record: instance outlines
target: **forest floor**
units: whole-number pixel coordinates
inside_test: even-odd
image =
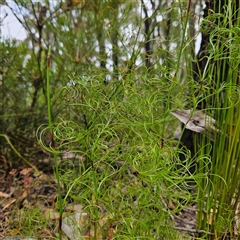
[[[50,156],[40,151],[35,162],[36,166],[40,173],[36,173],[33,168],[20,167],[18,168],[9,168],[7,161],[2,155],[0,159],[0,239],[9,240],[32,239],[34,238],[15,237],[18,236],[26,236],[30,233],[38,233],[37,235],[43,237],[38,239],[47,239],[56,237],[57,228],[59,220],[59,215],[56,211],[56,204],[58,191],[53,169],[54,169]],[[185,238],[181,238],[182,233],[189,233],[189,239],[194,239],[194,235],[196,232],[196,206],[190,206],[179,213],[171,216],[171,217],[175,224],[174,229],[179,231],[179,239],[187,239]],[[79,204],[75,204],[69,203],[64,212],[69,213],[78,212],[82,210],[82,206]],[[107,235],[107,239],[112,239],[114,234],[114,224],[110,224]],[[93,232],[90,226],[84,233],[87,237],[83,239],[92,239]],[[71,236],[70,229],[64,231],[65,234],[69,236],[65,239],[76,239],[76,236]],[[173,203],[170,202],[165,206],[169,208],[174,208]]]

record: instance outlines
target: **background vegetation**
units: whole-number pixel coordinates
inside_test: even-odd
[[[63,194],[58,196],[61,213],[69,202],[80,203],[90,217],[89,226],[93,226],[93,239],[107,239],[109,226],[114,226],[114,234],[108,239],[180,239],[179,231],[174,225],[173,216],[186,207],[198,204],[197,226],[194,233],[196,238],[223,239],[237,236],[239,209],[239,134],[240,130],[239,113],[239,58],[238,1],[151,1],[90,0],[86,1],[43,1],[39,2],[14,0],[2,2],[8,6],[27,32],[27,38],[21,42],[11,39],[5,39],[0,43],[2,51],[0,89],[2,98],[0,112],[1,136],[0,140],[1,146],[0,153],[7,161],[9,168],[16,168],[30,162],[39,170],[50,173],[57,170],[57,174]],[[201,111],[216,119],[212,139],[192,132],[187,138],[189,145],[184,142],[185,136],[190,133],[184,127],[182,132],[178,122],[170,113],[173,109],[190,109]],[[38,161],[41,149],[60,156],[60,160],[47,166]],[[51,115],[53,123],[54,146],[49,134],[47,98],[51,96]],[[47,53],[51,45],[50,91],[47,87]],[[188,149],[183,148],[179,141],[173,138],[177,130]],[[203,33],[201,44],[195,43],[199,32]],[[73,153],[72,157],[64,160],[63,153]],[[188,171],[196,163],[195,173]],[[17,156],[16,151],[22,155],[27,162]],[[200,45],[200,51],[196,55],[196,48]],[[15,148],[15,152],[9,144],[9,140]],[[99,221],[105,216],[104,224]],[[175,207],[169,207],[170,201]]]

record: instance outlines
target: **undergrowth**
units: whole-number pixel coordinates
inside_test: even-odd
[[[205,107],[201,110],[215,118],[216,122],[212,129],[214,138],[211,140],[201,136],[201,139],[196,141],[195,149],[202,149],[197,153],[198,157],[209,155],[211,161],[209,166],[202,166],[200,172],[208,172],[209,177],[201,182],[201,188],[199,188],[198,211],[198,228],[214,233],[213,235],[207,236],[207,239],[234,239],[239,237],[239,219],[240,183],[240,161],[239,141],[240,131],[240,114],[239,109],[240,105],[239,88],[239,73],[238,69],[239,63],[239,30],[238,26],[239,20],[239,10],[235,11],[229,0],[228,6],[226,5],[221,13],[218,13],[218,9],[210,14],[203,22],[204,25],[208,20],[212,22],[214,30],[210,31],[205,28],[205,31],[209,31],[209,41],[208,60],[204,70],[202,78],[203,88],[202,93],[205,92],[209,96],[205,100]]]
[[[196,238],[201,239],[223,239],[237,236],[236,232],[239,228],[236,214],[239,210],[239,99],[238,60],[238,28],[229,28],[233,15],[229,7],[226,16],[211,15],[210,23],[214,17],[221,19],[211,32],[207,62],[198,82],[186,79],[179,81],[181,75],[192,69],[183,70],[189,63],[181,64],[182,60],[188,59],[188,43],[185,39],[190,11],[186,10],[186,20],[183,19],[183,28],[182,39],[177,56],[173,60],[173,68],[157,65],[158,71],[162,74],[157,75],[140,65],[129,67],[129,71],[119,71],[117,79],[106,82],[106,74],[100,69],[93,67],[92,75],[83,75],[71,74],[66,85],[60,90],[58,96],[51,100],[50,73],[55,73],[50,68],[50,51],[48,56],[46,97],[48,108],[48,123],[39,127],[37,133],[38,141],[44,150],[52,153],[58,189],[56,209],[58,213],[58,227],[54,230],[58,239],[66,238],[62,232],[63,222],[68,216],[64,214],[69,204],[81,206],[80,214],[85,216],[84,221],[77,228],[82,238],[103,239],[188,239],[189,235],[179,233],[179,229],[174,226],[174,215],[178,214],[185,208],[196,204],[198,208]],[[213,129],[213,139],[195,134],[195,153],[194,157],[184,148],[180,148],[180,142],[173,139],[176,128],[181,135],[180,125],[169,112],[191,106],[193,114],[201,104],[201,111],[217,120]],[[21,213],[22,229],[32,235],[41,227],[47,225],[40,211],[34,211]],[[194,174],[189,170],[193,165],[197,166]],[[184,155],[184,160],[179,159],[180,154]],[[133,52],[132,58],[137,59]],[[31,230],[31,224],[36,227]],[[134,71],[139,72],[135,76]]]
[[[54,140],[50,145],[45,142],[44,136],[48,135],[51,130],[48,126],[42,125],[38,131],[39,140],[43,148],[51,153],[60,155],[63,159],[57,162],[58,177],[64,186],[65,197],[59,196],[58,201],[62,202],[62,212],[69,202],[82,205],[84,213],[89,215],[88,228],[93,230],[92,239],[107,239],[110,229],[114,229],[112,239],[178,239],[179,234],[174,228],[173,215],[182,210],[185,205],[193,204],[196,200],[196,194],[192,193],[186,183],[191,181],[194,189],[195,178],[205,178],[204,174],[192,176],[187,169],[192,164],[190,158],[185,164],[178,159],[177,141],[173,140],[173,133],[177,127],[170,113],[170,109],[163,106],[164,94],[170,87],[176,98],[169,98],[173,106],[179,105],[179,99],[183,97],[178,84],[170,80],[165,90],[161,78],[153,77],[148,80],[147,75],[133,84],[130,83],[136,81],[131,75],[127,82],[116,81],[110,82],[106,87],[99,76],[80,77],[70,76],[69,84],[61,90],[61,104],[66,110],[66,115],[56,120],[51,127]],[[168,207],[169,201],[175,206],[173,210]],[[71,153],[73,157],[63,157]],[[53,106],[51,111],[55,112]]]

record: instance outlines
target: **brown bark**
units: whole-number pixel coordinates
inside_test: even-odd
[[[142,2],[143,10],[145,14],[145,18],[144,22],[145,28],[145,42],[144,46],[145,50],[145,55],[146,55],[145,57],[146,67],[149,68],[151,67],[151,56],[152,52],[150,44],[150,29],[151,21],[149,15],[148,17],[148,12],[146,7],[143,1],[144,0],[140,1]]]

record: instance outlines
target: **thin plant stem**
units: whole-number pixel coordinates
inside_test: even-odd
[[[47,95],[48,115],[48,122],[50,134],[50,141],[53,149],[54,148],[55,148],[54,138],[53,127],[52,119],[51,106],[50,87],[50,72],[51,52],[51,46],[50,46],[48,51],[47,62]],[[54,151],[53,154],[55,170],[55,173],[57,181],[58,189],[58,199],[57,199],[59,215],[59,224],[58,228],[59,236],[60,240],[62,239],[62,223],[63,205],[62,192],[61,188],[59,172],[59,168],[57,160],[57,155]]]

